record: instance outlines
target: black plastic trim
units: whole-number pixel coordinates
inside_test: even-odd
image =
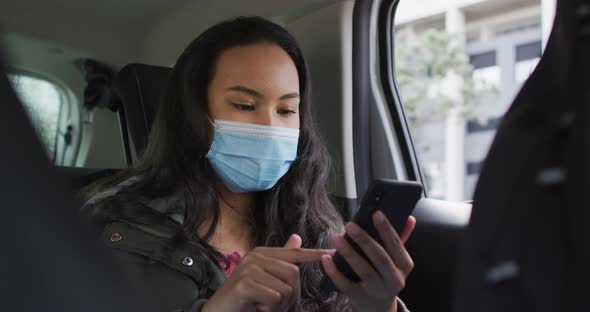
[[[124,150],[127,166],[130,167],[132,166],[132,158],[129,138],[129,134],[125,110],[122,104],[120,103],[119,102],[117,109],[120,123],[122,139],[123,141]]]
[[[372,179],[371,157],[369,144],[370,140],[370,118],[371,108],[370,101],[371,97],[370,74],[370,31],[372,0],[355,1],[353,12],[352,39],[353,45],[352,49],[353,95],[353,133],[355,178],[357,194],[357,198],[361,198],[366,191]],[[355,207],[351,213],[357,211]]]
[[[346,198],[338,196],[332,195],[331,194],[330,198],[335,207],[336,207],[341,214],[345,222],[348,222],[351,218],[351,212],[357,211],[358,201],[356,198]]]
[[[379,34],[379,50],[381,81],[382,88],[390,111],[394,129],[407,174],[408,180],[419,181],[424,184],[424,180],[419,166],[409,126],[405,114],[401,99],[398,92],[395,80],[394,45],[394,20],[395,14],[400,0],[384,0],[381,4],[379,11],[378,30]],[[427,190],[425,188],[425,195]]]

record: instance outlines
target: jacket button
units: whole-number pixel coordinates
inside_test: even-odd
[[[122,236],[120,233],[112,233],[111,238],[110,236],[110,241],[113,242],[117,242],[121,241],[123,237]]]
[[[182,264],[185,266],[189,267],[193,265],[193,259],[189,257],[184,257],[182,261]]]

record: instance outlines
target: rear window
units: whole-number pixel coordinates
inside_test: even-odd
[[[8,74],[8,78],[17,94],[24,106],[30,120],[43,144],[48,155],[51,161],[55,163],[56,157],[56,150],[60,115],[64,100],[63,91],[53,83],[48,80],[28,75],[18,74]]]

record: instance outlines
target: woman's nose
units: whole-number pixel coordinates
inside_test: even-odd
[[[275,119],[271,111],[266,109],[262,109],[261,111],[260,109],[256,117],[255,123],[261,125],[270,126],[274,126],[275,124]]]

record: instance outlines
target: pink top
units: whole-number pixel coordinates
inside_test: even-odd
[[[223,259],[219,258],[217,260],[220,265],[220,266],[224,271],[227,277],[228,276],[229,276],[237,266],[239,263],[241,259],[241,255],[236,251],[234,253],[228,254],[225,255],[229,261],[229,265],[226,265],[226,263]]]

